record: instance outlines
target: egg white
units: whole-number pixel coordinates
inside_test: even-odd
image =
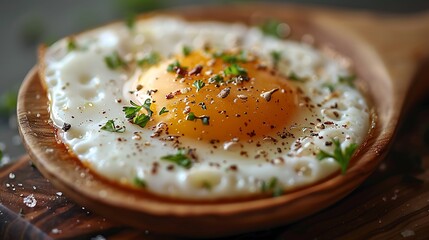
[[[50,112],[53,123],[60,129],[66,122],[72,126],[68,131],[58,131],[63,143],[83,162],[102,177],[122,183],[132,185],[135,178],[144,179],[148,191],[160,195],[186,199],[205,199],[230,198],[260,193],[262,184],[276,178],[279,186],[286,190],[311,184],[328,176],[339,170],[339,166],[333,159],[317,160],[315,155],[321,149],[332,153],[333,146],[326,146],[326,142],[334,138],[340,139],[342,149],[353,143],[362,143],[369,129],[369,112],[367,103],[361,93],[347,84],[337,84],[336,95],[332,95],[329,89],[324,87],[328,82],[336,85],[339,76],[351,75],[350,71],[338,62],[310,46],[303,43],[281,40],[265,36],[256,28],[243,25],[212,22],[189,22],[169,17],[157,17],[138,21],[132,30],[119,23],[74,36],[78,49],[71,51],[67,50],[68,39],[64,39],[48,48],[42,60],[45,66],[43,72],[50,100]],[[302,115],[295,118],[302,121],[290,126],[283,126],[296,136],[282,141],[286,143],[280,154],[274,143],[264,143],[262,149],[255,147],[255,143],[241,143],[250,157],[245,157],[232,150],[226,150],[222,147],[214,148],[208,143],[183,139],[184,143],[196,149],[199,159],[189,170],[175,165],[173,170],[167,168],[173,163],[159,159],[167,154],[174,154],[178,151],[168,142],[151,137],[152,131],[132,124],[125,119],[122,107],[130,105],[123,93],[124,84],[133,76],[133,71],[112,70],[107,67],[104,58],[116,51],[126,60],[143,56],[153,51],[158,52],[165,60],[175,54],[180,54],[184,45],[189,45],[194,49],[203,49],[207,43],[215,49],[226,50],[238,47],[257,53],[263,59],[270,61],[270,51],[282,51],[282,58],[277,68],[284,76],[292,72],[309,79],[304,83],[290,83],[300,87],[316,106],[311,111],[303,106]],[[125,133],[115,133],[99,130],[111,118],[117,125],[126,127]],[[322,122],[333,122],[321,129],[318,119]],[[239,167],[236,171],[229,170],[232,165]],[[259,154],[265,154],[265,158],[254,158]],[[333,111],[337,112],[339,117],[334,116]],[[203,186],[208,183],[210,188]]]

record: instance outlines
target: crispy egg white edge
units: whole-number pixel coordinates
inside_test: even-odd
[[[104,57],[116,51],[126,58],[130,52],[139,51],[143,54],[152,51],[156,51],[165,58],[181,51],[183,45],[191,45],[193,49],[202,48],[207,41],[216,49],[230,49],[236,47],[236,38],[244,39],[241,47],[259,53],[262,59],[270,60],[269,52],[274,50],[282,52],[282,59],[279,65],[279,71],[286,75],[291,71],[301,76],[309,76],[310,80],[304,84],[297,83],[314,102],[320,102],[329,94],[329,90],[321,86],[325,83],[336,83],[338,75],[350,75],[347,69],[336,61],[323,55],[317,50],[306,44],[289,41],[284,41],[264,36],[257,28],[249,28],[241,24],[230,24],[210,22],[189,23],[175,18],[165,17],[157,17],[137,22],[133,33],[123,24],[115,24],[78,35],[74,41],[85,50],[67,51],[67,39],[59,41],[47,49],[45,57],[45,78],[51,103],[50,108],[51,118],[54,124],[60,128],[65,123],[71,124],[71,129],[66,132],[60,131],[61,139],[78,158],[101,176],[122,183],[132,183],[135,177],[145,179],[148,191],[161,195],[189,199],[206,199],[243,196],[261,192],[261,182],[276,177],[280,185],[286,190],[313,183],[330,175],[339,169],[339,165],[332,159],[318,161],[313,154],[322,149],[331,153],[334,148],[324,145],[327,140],[335,137],[339,138],[343,149],[352,143],[361,144],[369,130],[369,110],[364,98],[357,90],[346,85],[338,85],[337,90],[343,98],[327,100],[323,106],[316,109],[323,121],[331,121],[341,127],[327,127],[319,132],[323,139],[303,133],[306,123],[296,125],[296,133],[303,134],[290,142],[289,150],[281,153],[285,160],[283,164],[275,165],[254,159],[249,159],[232,152],[221,149],[209,149],[207,144],[199,142],[192,143],[197,149],[197,154],[204,157],[189,170],[176,166],[173,172],[166,169],[170,162],[160,161],[160,157],[167,154],[176,154],[176,150],[164,142],[150,137],[153,132],[129,123],[125,118],[121,107],[129,105],[127,100],[123,98],[122,87],[130,77],[125,72],[109,69],[104,62]],[[127,127],[125,133],[114,133],[100,130],[100,126],[104,125],[110,119],[114,120],[116,125]],[[339,104],[340,119],[332,119],[327,109],[335,103]],[[159,163],[157,174],[150,174],[154,161]],[[211,189],[200,188],[204,180],[214,185]],[[240,167],[237,172],[227,171],[227,167],[234,164]],[[303,168],[311,169],[310,174],[303,174],[295,169]],[[325,69],[323,75],[317,75],[315,71],[319,66]],[[209,165],[208,161],[222,164],[219,169]],[[303,146],[295,151],[293,146],[296,140]],[[135,140],[135,131],[141,136],[141,140]],[[252,151],[251,145],[245,147]],[[116,99],[123,99],[120,104]],[[137,150],[136,143],[142,151]]]

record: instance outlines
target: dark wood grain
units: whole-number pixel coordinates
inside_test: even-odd
[[[350,195],[333,206],[319,213],[292,224],[273,229],[226,238],[231,240],[246,239],[426,239],[429,234],[429,97],[423,103],[409,113],[389,154],[376,171],[357,189]],[[4,167],[0,170],[0,208],[2,213],[0,217],[0,239],[48,239],[48,236],[57,239],[89,239],[101,236],[107,239],[177,239],[173,237],[167,237],[151,232],[135,229],[118,224],[108,219],[93,213],[70,200],[41,175],[35,167],[30,164],[28,155],[12,165]],[[26,206],[23,202],[23,198],[31,194],[35,195],[37,202],[36,206],[32,208]],[[14,178],[10,178],[10,173],[14,174]]]
[[[127,189],[116,187],[99,179],[77,163],[69,153],[56,141],[54,131],[48,123],[47,101],[46,94],[34,69],[29,73],[20,90],[18,106],[18,115],[20,131],[29,154],[40,171],[57,187],[66,193],[72,199],[87,207],[112,219],[155,232],[160,232],[184,236],[203,237],[223,236],[280,226],[300,219],[330,206],[351,192],[374,171],[386,153],[395,133],[407,99],[407,95],[416,73],[429,49],[425,39],[429,36],[428,15],[412,17],[410,21],[400,20],[390,17],[381,17],[364,13],[352,13],[286,6],[266,5],[182,9],[170,12],[193,20],[202,19],[214,19],[222,21],[235,21],[250,22],[255,14],[264,18],[276,18],[289,23],[294,31],[293,38],[299,38],[305,33],[310,33],[316,38],[317,44],[334,46],[337,51],[353,60],[356,66],[356,70],[372,102],[377,121],[367,141],[359,148],[346,175],[337,175],[308,187],[287,193],[279,197],[227,202],[180,202],[169,199],[161,199],[151,195],[132,192]],[[392,34],[399,37],[390,39],[386,45],[386,37]],[[414,51],[418,51],[420,55],[414,55]],[[344,225],[350,231],[350,225]],[[412,36],[407,39],[401,36]],[[332,229],[330,235],[336,232]],[[319,225],[313,221],[312,225]]]

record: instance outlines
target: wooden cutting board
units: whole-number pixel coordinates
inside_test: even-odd
[[[367,181],[351,194],[330,208],[295,223],[278,228],[226,238],[225,239],[352,239],[429,239],[429,98],[408,114],[391,151],[386,159]],[[113,219],[106,219],[73,202],[49,183],[30,162],[29,156],[24,156],[17,163],[0,168],[0,239],[108,239],[177,239],[157,233],[139,230],[117,224]]]

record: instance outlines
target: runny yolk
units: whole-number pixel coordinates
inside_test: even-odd
[[[235,63],[200,52],[195,51],[187,56],[178,56],[174,59],[167,60],[157,65],[146,69],[139,77],[137,85],[137,97],[141,104],[146,100],[148,92],[152,99],[153,121],[147,126],[153,126],[161,122],[166,123],[168,127],[167,134],[209,141],[229,141],[235,138],[246,141],[253,138],[276,137],[276,132],[282,132],[284,128],[290,124],[297,110],[296,91],[282,76],[276,74],[274,70],[262,67],[258,59],[239,61]],[[159,115],[162,108],[169,111]]]

